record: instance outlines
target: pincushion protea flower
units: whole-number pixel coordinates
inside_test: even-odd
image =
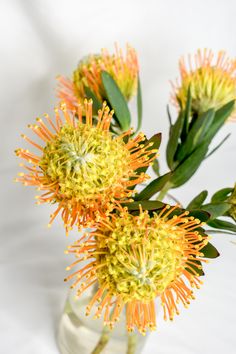
[[[177,106],[179,106],[179,101],[184,109],[187,98],[188,89],[190,85],[192,100],[192,108],[194,112],[202,113],[205,112],[211,108],[218,109],[230,101],[236,99],[236,59],[229,59],[224,51],[220,51],[216,57],[211,50],[204,49],[203,51],[198,50],[194,57],[194,61],[189,55],[188,66],[185,62],[184,58],[180,58],[179,66],[181,78],[181,83],[173,84],[172,102]]]
[[[93,284],[98,282],[99,288],[87,307],[87,316],[96,302],[98,305],[95,317],[100,317],[103,310],[105,311],[104,318],[104,323],[113,327],[115,322],[117,321],[122,310],[126,305],[127,325],[127,330],[132,331],[136,326],[143,335],[148,327],[151,331],[156,328],[155,309],[154,301],[156,297],[160,297],[164,311],[164,319],[168,317],[172,320],[175,313],[178,313],[177,303],[182,302],[186,307],[194,297],[191,288],[198,288],[201,283],[196,268],[201,268],[199,261],[205,261],[201,250],[208,242],[208,237],[195,230],[201,225],[199,220],[189,216],[187,210],[180,215],[169,216],[178,206],[172,207],[166,205],[159,214],[155,213],[151,216],[140,208],[139,215],[135,216],[128,213],[126,207],[117,214],[112,214],[109,220],[100,220],[97,230],[91,233],[85,233],[80,240],[70,247],[66,253],[72,253],[79,259],[66,269],[68,270],[86,260],[86,265],[69,276],[64,280],[76,279],[71,288],[78,287],[78,296]]]
[[[58,78],[59,83],[58,94],[59,98],[66,102],[68,106],[72,108],[77,106],[79,102],[86,97],[85,87],[87,87],[102,101],[106,96],[102,82],[101,73],[102,71],[106,71],[113,77],[124,96],[128,100],[137,92],[138,72],[138,64],[136,52],[132,47],[127,46],[126,56],[124,56],[122,50],[116,46],[116,50],[115,54],[109,54],[108,50],[102,49],[101,54],[88,56],[87,58],[79,62],[78,68],[73,72],[73,81],[60,75]]]
[[[36,196],[38,205],[46,202],[58,204],[56,211],[51,216],[50,225],[60,211],[67,231],[75,224],[85,227],[92,226],[99,217],[108,215],[119,201],[128,202],[134,192],[129,188],[149,178],[145,173],[136,171],[141,167],[148,166],[155,157],[157,150],[151,149],[151,144],[140,144],[146,139],[142,133],[131,139],[131,129],[120,136],[114,137],[109,130],[112,113],[104,102],[103,109],[99,111],[95,122],[92,116],[92,101],[85,100],[84,107],[78,105],[77,118],[74,112],[67,111],[66,104],[62,104],[60,109],[55,110],[56,115],[55,122],[47,115],[45,115],[45,123],[41,118],[37,118],[37,124],[28,126],[43,142],[44,146],[34,142],[25,135],[21,136],[40,152],[40,154],[31,153],[28,149],[16,149],[16,155],[28,162],[32,167],[23,165],[28,173],[19,173],[19,178],[15,179],[26,185],[36,186],[39,190],[46,191],[42,196]],[[82,109],[85,113],[85,121],[82,115]],[[123,141],[125,136],[127,143]]]

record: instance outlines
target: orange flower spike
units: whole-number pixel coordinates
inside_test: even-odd
[[[60,99],[66,102],[67,106],[71,108],[78,106],[79,102],[83,100],[86,96],[86,87],[88,87],[96,96],[99,100],[103,101],[106,96],[104,88],[102,83],[101,72],[106,71],[113,77],[124,96],[128,101],[136,94],[138,81],[138,64],[137,55],[134,49],[127,45],[126,54],[125,56],[120,48],[116,46],[114,54],[110,54],[106,49],[102,49],[101,53],[97,55],[90,55],[80,62],[77,69],[73,72],[73,80],[71,80],[62,76],[58,76],[59,85],[57,91]]]
[[[98,223],[97,230],[86,236],[85,245],[90,244],[91,268],[91,276],[81,287],[77,278],[74,285],[78,287],[78,296],[92,284],[98,282],[99,288],[87,307],[86,315],[89,315],[93,306],[98,302],[98,309],[95,317],[100,317],[105,310],[104,322],[112,328],[119,317],[122,308],[126,305],[127,331],[133,331],[136,326],[143,335],[147,329],[156,330],[156,321],[154,299],[160,297],[164,311],[164,318],[172,320],[175,314],[179,314],[178,303],[182,302],[185,307],[194,299],[192,288],[198,288],[201,283],[196,268],[202,269],[197,263],[205,261],[201,250],[208,242],[208,236],[201,235],[195,229],[203,225],[198,220],[188,216],[188,211],[180,215],[169,216],[177,208],[167,206],[159,214],[155,213],[151,216],[140,208],[139,215],[135,216],[128,213],[127,209],[119,209],[119,213],[111,215],[108,221]],[[80,243],[72,245],[84,256]],[[82,267],[81,274],[81,279],[87,276]],[[77,272],[68,276],[67,281],[75,276]]]
[[[173,92],[171,98],[175,106],[179,107],[179,102],[181,102],[182,107],[185,107],[187,99],[188,88],[191,87],[192,103],[192,108],[194,112],[202,113],[205,112],[211,108],[218,109],[230,101],[236,99],[236,59],[232,59],[228,58],[225,52],[221,51],[215,56],[211,50],[203,49],[205,50],[198,50],[194,57],[188,56],[188,64],[186,64],[185,59],[181,58],[179,62],[180,76],[180,83],[177,81],[174,85],[172,82]],[[235,110],[231,118],[231,119],[235,119]]]
[[[121,202],[128,202],[135,192],[128,188],[144,181],[149,177],[144,173],[136,173],[140,167],[149,166],[151,162],[156,156],[157,150],[151,149],[149,144],[144,146],[141,142],[146,139],[142,133],[131,139],[131,130],[116,138],[109,130],[113,112],[104,103],[102,109],[98,113],[97,120],[93,120],[92,107],[92,101],[85,100],[83,107],[80,103],[76,112],[69,111],[63,102],[60,107],[55,109],[55,122],[46,114],[45,119],[37,118],[37,124],[28,126],[42,142],[42,146],[23,135],[24,139],[37,151],[33,154],[27,149],[16,149],[16,155],[25,160],[30,165],[20,164],[26,169],[26,173],[21,172],[16,180],[26,185],[36,186],[38,190],[45,191],[42,195],[36,196],[37,204],[48,203],[57,204],[57,208],[51,216],[49,227],[57,215],[61,214],[67,233],[75,224],[79,227],[89,227],[95,225],[98,220],[107,216]],[[127,143],[124,142],[123,136],[126,136]],[[83,119],[82,112],[84,112],[85,122]]]

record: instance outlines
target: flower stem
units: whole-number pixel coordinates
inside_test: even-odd
[[[101,336],[96,346],[92,352],[91,354],[100,354],[103,350],[107,344],[110,338],[110,329],[106,326],[104,326],[102,331]]]
[[[130,333],[132,334],[128,334],[128,341],[127,354],[135,354],[136,349],[137,345],[137,335],[134,333]]]
[[[167,182],[162,189],[159,194],[157,198],[158,201],[162,201],[167,193],[171,187],[172,185],[168,182]]]

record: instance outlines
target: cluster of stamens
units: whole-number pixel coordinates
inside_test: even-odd
[[[192,58],[189,56],[188,66],[185,62],[184,58],[181,59],[179,64],[181,77],[181,83],[173,84],[173,91],[172,100],[175,105],[179,106],[180,101],[183,108],[184,108],[186,104],[189,86],[191,90],[192,104],[192,108],[194,112],[201,113],[205,112],[211,108],[217,110],[230,101],[236,99],[236,60],[230,60],[223,51],[219,52],[215,60],[213,52],[205,49],[204,51],[198,51],[194,58],[194,65],[192,62]]]
[[[124,56],[122,50],[116,46],[116,52],[112,55],[105,49],[102,50],[101,54],[97,55],[91,55],[80,62],[77,69],[73,72],[73,81],[62,76],[58,77],[59,84],[58,93],[59,98],[66,102],[70,108],[77,107],[79,101],[86,97],[86,86],[95,94],[98,99],[102,101],[106,96],[102,81],[101,72],[105,71],[109,73],[115,81],[125,98],[128,100],[137,92],[138,74],[138,62],[135,50],[131,47],[127,46],[126,56]]]
[[[77,278],[71,288],[78,288],[77,295],[81,295],[88,287],[98,282],[99,289],[87,307],[88,316],[93,306],[97,303],[96,317],[100,317],[104,310],[104,322],[112,327],[119,317],[122,310],[126,305],[127,323],[127,330],[132,332],[136,326],[141,333],[145,333],[146,329],[154,330],[156,327],[154,299],[160,296],[164,312],[164,319],[168,317],[172,320],[175,313],[179,313],[176,303],[182,302],[185,307],[194,296],[191,288],[198,288],[201,283],[196,268],[202,268],[198,261],[205,262],[201,250],[208,242],[208,238],[196,230],[201,224],[199,220],[189,216],[187,210],[179,215],[174,215],[169,218],[174,212],[177,207],[166,206],[160,213],[150,216],[147,211],[140,210],[139,216],[133,216],[125,209],[120,209],[119,214],[112,214],[108,220],[101,220],[96,231],[86,234],[66,251],[75,255],[79,259],[70,266],[68,270],[86,260],[86,265],[65,279]]]
[[[57,215],[61,213],[67,233],[75,224],[79,227],[91,226],[99,219],[108,215],[120,201],[125,202],[132,201],[131,197],[135,193],[131,187],[149,178],[144,172],[136,173],[140,167],[148,166],[155,157],[157,150],[151,148],[152,143],[145,144],[145,136],[141,133],[131,139],[132,129],[118,136],[114,136],[109,130],[113,112],[109,110],[105,103],[94,120],[92,112],[92,101],[85,100],[84,106],[79,105],[76,112],[68,111],[65,104],[55,110],[56,118],[54,123],[49,116],[45,115],[45,121],[38,117],[36,125],[29,125],[30,129],[44,142],[44,147],[33,141],[23,134],[23,138],[33,146],[41,154],[32,153],[27,149],[17,149],[15,154],[28,162],[32,166],[20,165],[26,168],[27,173],[21,172],[16,180],[26,185],[36,186],[39,190],[46,191],[41,195],[36,196],[37,204],[48,203],[59,204],[56,210],[51,216],[49,227]]]

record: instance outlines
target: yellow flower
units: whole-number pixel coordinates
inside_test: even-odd
[[[182,302],[184,306],[188,305],[190,300],[194,298],[191,288],[199,287],[200,281],[196,268],[202,268],[197,261],[205,261],[201,250],[208,242],[208,237],[200,235],[196,229],[201,225],[199,220],[188,216],[188,212],[184,212],[180,215],[169,216],[177,207],[166,206],[159,214],[155,213],[151,216],[140,208],[139,215],[134,216],[128,213],[126,208],[120,210],[120,214],[112,214],[109,220],[101,220],[96,231],[84,234],[80,240],[70,247],[66,253],[72,253],[79,259],[66,269],[68,270],[86,260],[86,265],[69,276],[65,280],[75,277],[75,281],[71,288],[78,286],[78,296],[93,284],[98,282],[98,290],[87,307],[87,316],[96,302],[98,305],[95,317],[100,317],[104,309],[104,323],[112,327],[119,317],[122,310],[126,305],[127,325],[127,330],[132,331],[136,326],[140,332],[145,333],[146,329],[154,330],[156,328],[155,309],[154,301],[156,297],[160,297],[164,311],[164,319],[168,317],[172,320],[175,313],[178,313],[177,303]]]
[[[100,216],[104,217],[112,211],[120,201],[128,202],[134,193],[130,188],[138,183],[142,182],[148,178],[146,174],[137,170],[142,167],[148,166],[155,157],[157,150],[150,149],[151,144],[141,144],[146,139],[142,133],[133,138],[129,137],[133,131],[130,130],[119,136],[113,136],[109,129],[112,113],[104,103],[95,121],[92,115],[92,101],[85,100],[83,108],[80,104],[76,114],[67,110],[66,105],[62,104],[60,109],[55,109],[56,117],[55,121],[45,114],[45,123],[41,118],[37,118],[37,125],[29,125],[30,129],[43,141],[44,147],[34,142],[25,135],[21,135],[38,150],[39,154],[32,153],[27,149],[17,149],[16,154],[27,161],[31,166],[24,166],[28,173],[20,173],[16,180],[28,185],[36,186],[39,190],[46,191],[43,195],[37,196],[38,204],[47,202],[58,204],[56,211],[51,216],[49,227],[56,216],[60,212],[67,231],[75,224],[82,227],[92,226]],[[86,118],[81,114],[84,110]]]
[[[236,221],[236,185],[235,183],[234,189],[229,199],[229,203],[231,204],[231,208],[229,209],[229,213],[232,218]]]
[[[126,55],[124,57],[122,50],[116,46],[116,50],[115,54],[109,54],[108,50],[102,49],[101,54],[95,55],[90,55],[80,62],[73,74],[73,80],[61,76],[57,77],[59,82],[58,93],[59,98],[66,102],[68,107],[72,108],[77,106],[86,96],[85,88],[88,87],[101,101],[106,97],[101,77],[101,72],[106,71],[113,77],[124,96],[128,100],[137,93],[138,71],[138,64],[137,55],[135,51],[132,47],[128,46],[127,47]]]
[[[190,86],[192,98],[192,108],[194,112],[201,113],[205,112],[211,108],[218,109],[230,101],[236,99],[236,59],[229,59],[224,51],[220,51],[217,56],[214,56],[213,51],[205,49],[204,51],[198,50],[194,57],[194,61],[189,55],[188,62],[188,66],[185,62],[184,58],[180,58],[179,66],[181,79],[180,85],[179,83],[173,84],[172,102],[177,106],[179,106],[179,101],[184,109],[186,104],[188,88]]]

